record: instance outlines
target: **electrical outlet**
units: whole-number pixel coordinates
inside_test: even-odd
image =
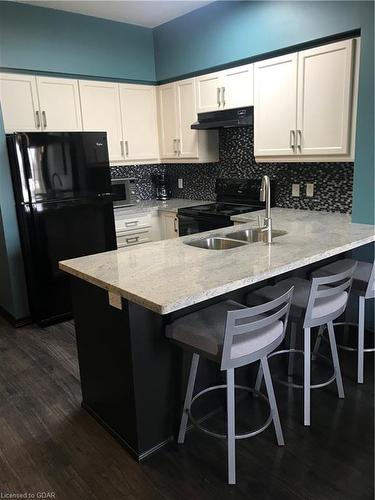
[[[300,184],[292,184],[292,197],[299,197],[300,195]]]
[[[178,178],[178,187],[179,189],[183,189],[183,180],[182,178]]]
[[[306,197],[313,197],[314,195],[314,184],[312,183],[306,183]]]

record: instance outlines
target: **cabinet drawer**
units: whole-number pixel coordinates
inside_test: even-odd
[[[132,246],[144,243],[151,242],[152,240],[152,234],[151,230],[146,230],[144,231],[137,232],[129,234],[123,232],[117,234],[117,244],[118,248]]]
[[[151,227],[151,216],[148,214],[144,215],[134,215],[133,217],[119,218],[115,217],[115,224],[116,232],[123,231],[133,231],[139,229]]]

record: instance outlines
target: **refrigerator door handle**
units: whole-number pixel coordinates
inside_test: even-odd
[[[31,176],[31,170],[29,162],[25,158],[25,154],[27,155],[27,151],[25,152],[25,137],[20,134],[16,134],[15,137],[16,154],[17,162],[17,168],[21,187],[23,203],[25,204],[29,204],[31,199],[28,180]]]

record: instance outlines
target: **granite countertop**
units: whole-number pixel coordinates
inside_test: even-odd
[[[187,207],[213,203],[212,201],[183,199],[172,198],[166,201],[162,201],[154,199],[152,200],[139,200],[134,206],[115,208],[115,215],[117,211],[118,212],[129,214],[143,212],[147,213],[161,211],[166,211],[173,212],[177,213],[178,209]]]
[[[141,305],[160,314],[166,314],[260,281],[319,261],[374,241],[375,226],[351,223],[349,215],[288,209],[274,208],[272,212],[273,228],[287,231],[286,235],[275,238],[273,244],[269,246],[262,242],[249,244],[229,250],[217,251],[197,248],[184,244],[184,242],[214,235],[222,236],[240,230],[238,226],[136,246],[60,262],[60,269]],[[243,224],[240,229],[256,225],[257,214],[264,215],[264,210],[250,213],[255,222]]]

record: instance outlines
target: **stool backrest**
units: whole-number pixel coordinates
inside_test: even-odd
[[[262,349],[265,352],[260,351],[244,353],[243,355],[232,358],[232,348],[239,336],[249,335],[258,331],[266,327],[271,327],[282,320],[283,324],[282,336],[273,342],[276,348],[284,337],[290,308],[294,286],[288,291],[279,297],[264,304],[239,310],[228,311],[226,320],[225,331],[221,363],[221,370],[225,370],[245,365],[259,359],[273,350],[270,342]]]
[[[374,298],[375,296],[375,262],[372,267],[372,269],[369,280],[367,288],[365,294],[365,298],[367,299]]]
[[[343,272],[328,276],[313,278],[304,320],[304,327],[311,327],[323,325],[339,317],[345,310],[351,287],[354,273],[357,263],[350,268]],[[347,297],[343,296],[343,300],[338,300],[336,306],[332,299],[339,299],[345,291]],[[317,316],[316,311],[325,311],[321,315]],[[327,307],[324,306],[326,301]]]

